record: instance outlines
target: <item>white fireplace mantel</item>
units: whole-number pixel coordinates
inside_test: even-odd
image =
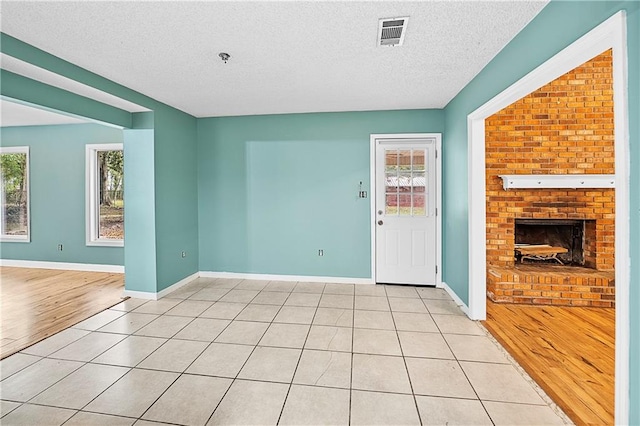
[[[530,188],[551,189],[570,188],[568,189],[591,188],[615,188],[615,174],[591,174],[553,175],[547,174],[543,175],[537,174],[535,175],[498,175],[503,181],[503,187],[505,190]]]

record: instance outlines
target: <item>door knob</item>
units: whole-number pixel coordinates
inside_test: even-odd
[[[383,225],[383,221],[381,220],[380,220],[376,223],[379,225]]]

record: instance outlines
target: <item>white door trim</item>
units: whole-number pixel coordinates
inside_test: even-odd
[[[442,151],[441,147],[442,133],[404,133],[402,134],[370,134],[370,216],[371,238],[371,277],[374,283],[376,283],[376,228],[374,224],[376,220],[376,169],[376,140],[381,139],[405,139],[408,141],[416,139],[435,139],[436,161],[436,207],[437,211],[436,222],[436,265],[437,269],[436,278],[436,287],[442,287],[442,214],[441,201],[442,175],[441,171],[442,157]]]
[[[629,310],[630,254],[629,250],[630,228],[629,195],[630,165],[628,124],[626,15],[623,10],[614,15],[480,107],[468,115],[468,136],[469,164],[468,185],[469,207],[469,315],[471,319],[484,320],[486,316],[486,257],[485,154],[485,119],[509,105],[603,52],[611,48],[613,52],[613,64],[615,147],[615,172],[616,180],[615,203],[615,267],[616,289],[615,360],[615,424],[627,424],[629,413],[629,342],[630,326]]]

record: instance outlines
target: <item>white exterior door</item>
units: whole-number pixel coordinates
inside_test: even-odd
[[[376,139],[375,166],[376,191],[375,198],[375,226],[376,251],[375,258],[376,282],[380,283],[426,285],[436,285],[437,243],[436,198],[436,138],[423,138],[421,139]]]

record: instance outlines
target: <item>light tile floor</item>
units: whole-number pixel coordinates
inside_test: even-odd
[[[158,301],[128,300],[0,362],[1,425],[148,425],[169,424],[192,425],[241,424],[403,424],[562,424],[569,421],[505,353],[478,323],[468,320],[443,289],[394,286],[276,282],[200,278]]]

